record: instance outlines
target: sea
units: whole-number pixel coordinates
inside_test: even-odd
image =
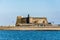
[[[43,30],[42,31],[36,30],[32,31],[34,30],[28,30],[30,31],[26,30],[0,30],[0,40],[60,40],[60,31],[55,31]]]

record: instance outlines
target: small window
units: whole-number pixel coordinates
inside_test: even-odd
[[[45,23],[45,21],[42,22]]]
[[[37,23],[37,21],[34,21],[34,23]]]

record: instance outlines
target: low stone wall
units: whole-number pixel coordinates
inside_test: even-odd
[[[43,27],[45,26],[41,27],[32,27],[34,26],[30,27],[26,27],[16,26],[9,26],[5,27],[7,26],[1,27],[0,25],[0,30],[60,30],[60,26],[55,26],[57,27],[53,26],[51,26],[47,27],[49,26]]]

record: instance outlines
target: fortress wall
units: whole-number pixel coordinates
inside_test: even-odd
[[[33,23],[43,23],[43,20],[46,25],[48,23],[46,19],[43,18],[43,19],[36,18],[35,20],[34,18],[30,20],[32,24]]]
[[[26,18],[22,18],[21,21],[21,23],[27,23],[26,19],[27,20]]]
[[[33,24],[33,18],[31,16],[29,20],[31,24],[32,22]]]

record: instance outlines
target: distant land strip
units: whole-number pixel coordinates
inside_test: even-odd
[[[60,26],[56,27],[24,27],[12,26],[7,26],[9,27],[3,26],[5,27],[0,27],[0,30],[60,30]]]

